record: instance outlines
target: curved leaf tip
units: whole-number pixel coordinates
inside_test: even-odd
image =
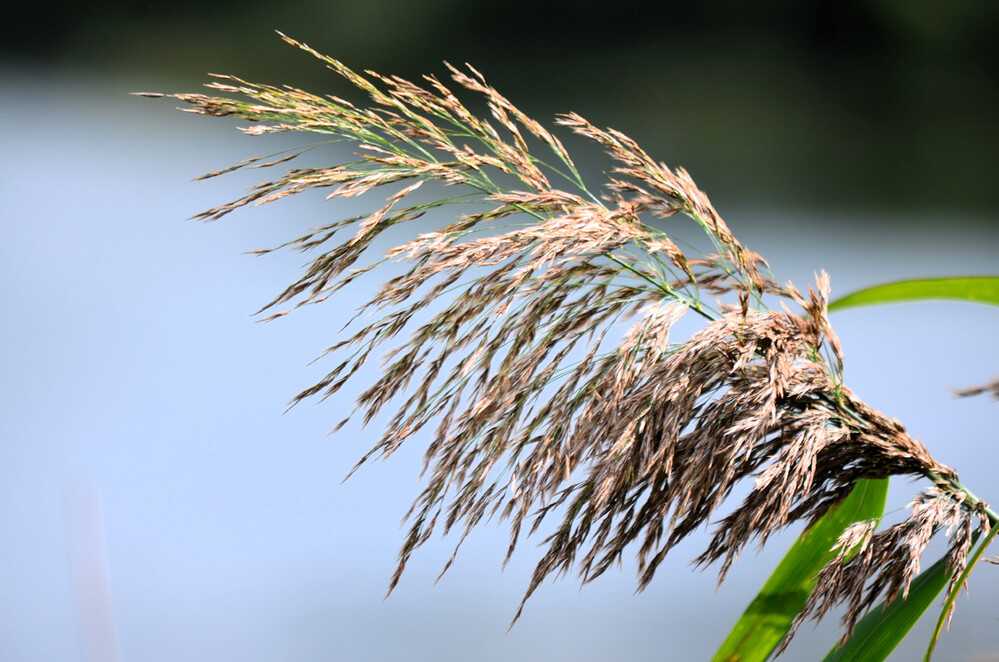
[[[911,301],[930,300],[953,300],[995,305],[999,305],[999,276],[976,276],[974,277],[954,277],[923,279],[913,279],[882,284],[860,290],[832,301],[828,307],[830,311],[868,305],[879,305]]]

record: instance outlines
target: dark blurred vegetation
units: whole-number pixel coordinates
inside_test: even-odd
[[[567,2],[479,2],[472,0],[308,0],[283,4],[253,0],[175,0],[168,4],[121,0],[93,4],[55,0],[49,3],[18,3],[7,6],[8,34],[0,44],[4,60],[97,70],[141,81],[177,80],[187,90],[206,70],[232,73],[256,80],[289,83],[343,93],[323,67],[280,42],[271,30],[281,30],[353,66],[413,77],[429,72],[442,74],[441,60],[473,63],[507,96],[543,121],[558,111],[576,110],[596,123],[622,129],[668,163],[685,165],[720,206],[736,203],[765,207],[787,205],[989,214],[999,211],[999,4],[993,0],[853,0],[818,2],[783,0],[691,2]]]

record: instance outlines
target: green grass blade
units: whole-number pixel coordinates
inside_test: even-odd
[[[968,301],[985,304],[999,305],[999,277],[990,276],[980,277],[959,277],[909,280],[888,283],[860,290],[835,300],[828,305],[831,311],[867,305],[874,305],[933,299]]]
[[[924,662],[929,662],[945,623],[948,619],[948,615],[957,597],[971,572],[982,556],[985,550],[999,531],[999,526],[993,526],[990,532],[968,560],[964,570],[954,588],[948,596],[931,638],[927,652],[924,658]]]
[[[837,645],[824,657],[823,662],[880,662],[886,659],[928,608],[948,583],[949,575],[945,558],[941,558],[912,581],[907,597],[897,599],[886,606],[882,603],[876,606],[861,619],[851,637],[841,646]]]
[[[842,532],[855,521],[882,517],[885,505],[889,479],[861,480],[848,497],[836,508],[828,513],[798,539],[775,570],[758,595],[748,607],[713,658],[711,662],[764,662],[787,632],[792,622],[804,605],[814,586],[817,573],[834,555],[831,549]]]

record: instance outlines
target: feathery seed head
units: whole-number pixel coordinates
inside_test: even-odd
[[[379,441],[361,461],[393,453],[407,439],[430,425],[434,432],[425,454],[424,488],[413,504],[393,588],[412,554],[438,527],[463,533],[493,515],[511,523],[510,555],[527,523],[532,532],[555,520],[524,600],[549,576],[574,570],[588,582],[636,547],[641,588],[649,583],[666,554],[693,531],[715,523],[714,535],[696,563],[719,563],[721,580],[746,546],[796,522],[812,524],[847,495],[859,479],[894,475],[933,476],[939,485],[912,502],[910,518],[879,533],[870,521],[848,528],[800,618],[822,616],[834,603],[847,602],[846,629],[879,597],[904,595],[933,532],[953,527],[950,560],[955,571],[966,563],[973,514],[945,484],[954,475],[896,422],[869,407],[842,384],[842,349],[828,319],[829,277],[823,272],[807,295],[774,279],[764,258],[741,245],[687,172],[655,161],[624,133],[598,128],[573,112],[555,122],[600,145],[617,164],[601,198],[589,190],[561,141],[492,88],[478,71],[447,66],[456,85],[485,99],[492,120],[478,118],[438,78],[425,77],[425,86],[368,71],[364,76],[294,40],[283,38],[317,57],[372,100],[366,109],[341,99],[221,77],[209,87],[227,96],[173,94],[195,113],[249,119],[251,136],[294,129],[354,142],[358,160],[328,167],[293,169],[233,202],[205,211],[197,217],[213,221],[245,205],[268,203],[315,188],[341,199],[387,190],[385,203],[369,214],[325,225],[284,245],[314,254],[303,275],[263,309],[320,303],[379,264],[358,265],[377,236],[448,205],[477,205],[479,210],[389,249],[386,257],[406,265],[406,271],[383,284],[358,314],[378,313],[327,351],[342,358],[325,377],[293,400],[332,396],[354,379],[373,351],[390,348],[379,378],[358,395],[355,412],[367,424],[387,408],[393,412]],[[709,251],[683,250],[656,220],[685,215],[704,231]],[[434,182],[460,191],[428,202],[410,199],[421,185]],[[715,519],[734,486],[745,479],[754,485],[739,506]],[[205,176],[286,163],[310,148],[305,146],[271,162],[252,160]],[[692,311],[707,322],[688,338],[676,340],[673,327]],[[537,147],[555,156],[550,164],[534,154]]]

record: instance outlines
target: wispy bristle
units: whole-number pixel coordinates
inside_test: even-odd
[[[968,397],[987,393],[991,393],[995,399],[999,399],[999,377],[986,384],[979,386],[960,389],[952,389],[953,393],[960,397]]]

